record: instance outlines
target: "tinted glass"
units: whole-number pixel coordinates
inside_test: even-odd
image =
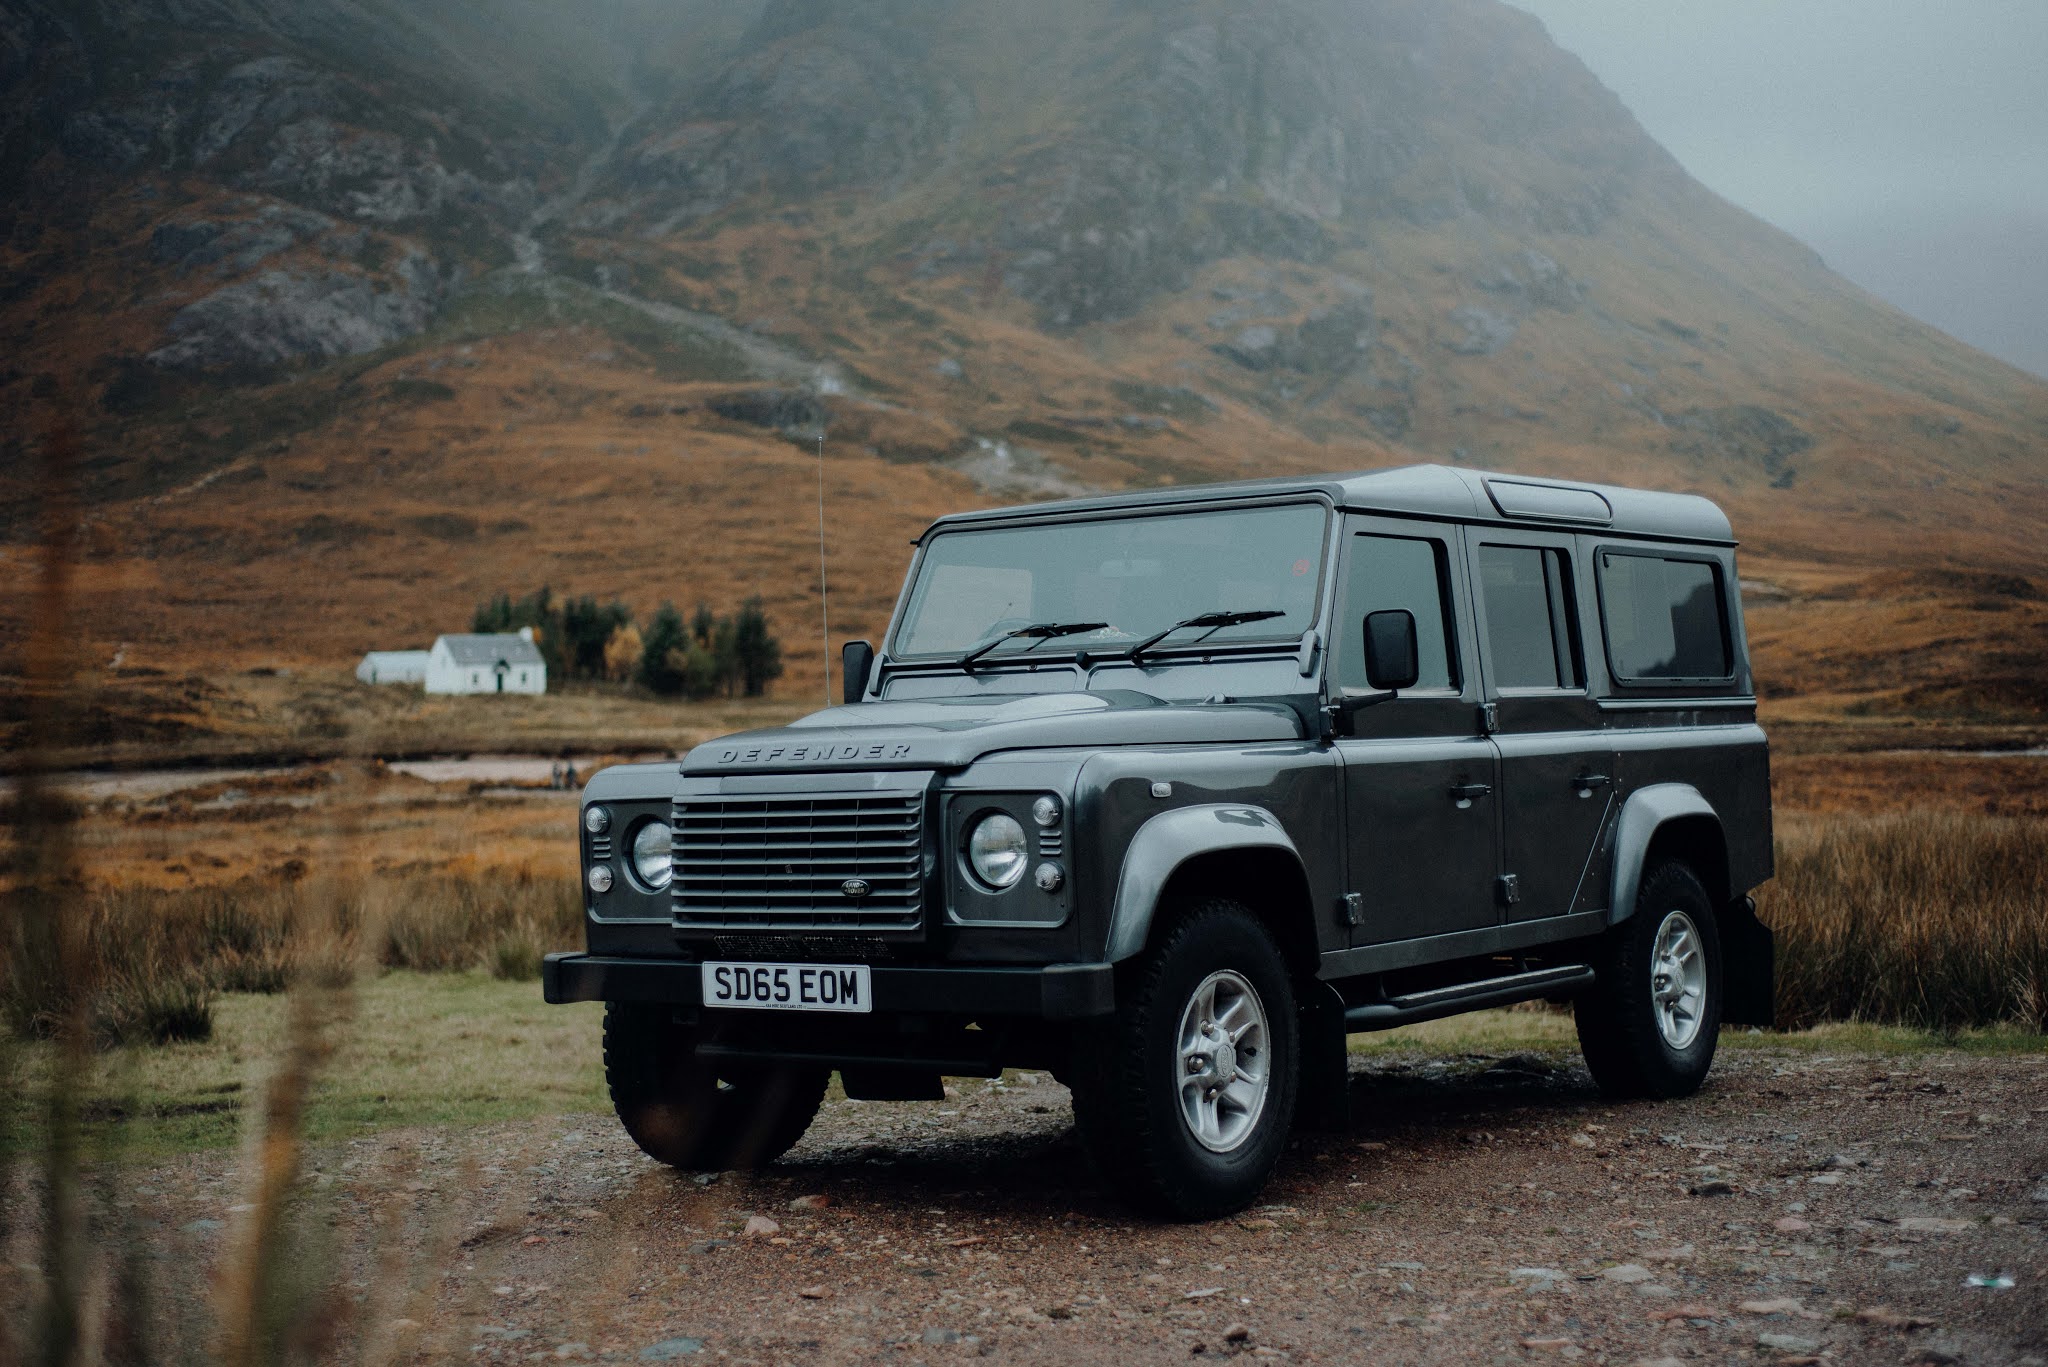
[[[1602,556],[1601,587],[1610,662],[1617,677],[1631,679],[1725,678],[1732,672],[1717,567],[1709,563],[1650,556],[1608,553]]]
[[[1577,687],[1581,680],[1573,642],[1575,637],[1564,553],[1559,549],[1482,545],[1478,554],[1487,625],[1488,654],[1496,686],[1506,688]]]
[[[1368,688],[1364,665],[1363,622],[1371,612],[1404,608],[1414,615],[1417,631],[1419,674],[1416,689],[1456,688],[1446,616],[1445,558],[1441,543],[1422,539],[1361,535],[1353,538],[1334,655],[1338,687]]]
[[[1082,648],[1114,651],[1185,618],[1212,612],[1276,610],[1281,616],[1214,630],[1189,629],[1167,638],[1158,649],[1207,642],[1296,639],[1312,625],[1317,609],[1327,512],[1320,503],[1069,522],[941,533],[927,547],[894,644],[898,658],[958,654],[1016,628],[1035,623],[1105,622],[1102,629],[1041,645],[1038,654]],[[1033,644],[1021,639],[996,651],[992,659]]]

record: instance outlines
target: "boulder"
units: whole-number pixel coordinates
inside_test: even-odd
[[[387,281],[339,270],[308,272],[272,270],[221,288],[182,308],[167,327],[168,341],[147,356],[159,368],[180,371],[260,371],[370,352],[421,332],[440,303],[442,284],[430,260],[417,251],[408,254]]]

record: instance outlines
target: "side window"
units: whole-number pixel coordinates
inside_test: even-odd
[[[1610,663],[1615,677],[1624,680],[1726,679],[1733,671],[1724,613],[1720,569],[1716,563],[1608,551],[1600,555],[1600,587]]]
[[[1374,611],[1405,608],[1415,616],[1420,670],[1417,689],[1455,689],[1459,687],[1451,642],[1446,545],[1442,541],[1364,534],[1351,537],[1350,557],[1333,655],[1335,683],[1340,687],[1365,689],[1363,622]]]
[[[1566,557],[1562,549],[1482,544],[1477,553],[1487,626],[1487,649],[1496,685],[1505,688],[1576,688],[1582,684]]]

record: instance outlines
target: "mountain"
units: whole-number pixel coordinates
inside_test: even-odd
[[[876,631],[892,603],[904,535],[944,508],[1104,488],[1434,460],[1696,489],[1724,502],[1771,583],[1764,625],[1841,600],[1920,569],[2008,575],[2046,572],[2048,388],[1849,286],[1806,248],[1698,186],[1533,18],[1492,0],[624,0],[571,8],[533,0],[0,0],[0,395],[19,418],[0,437],[6,563],[20,565],[40,501],[39,434],[61,413],[83,428],[93,646],[174,671],[344,659],[462,625],[476,599],[541,584],[653,604],[760,593],[788,632],[816,620],[816,444],[822,439],[837,624]],[[1961,666],[2020,681],[2048,642],[2031,612],[1969,625],[1960,666],[1952,642],[1868,685],[1901,694]]]

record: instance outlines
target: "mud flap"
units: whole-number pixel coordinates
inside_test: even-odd
[[[1301,1065],[1296,1122],[1300,1130],[1342,1134],[1350,1129],[1351,1117],[1345,1005],[1337,990],[1327,982],[1315,981],[1302,992],[1300,1010]]]
[[[1754,899],[1745,896],[1725,906],[1717,920],[1723,960],[1723,1024],[1773,1028],[1775,1024],[1774,933],[1756,917]]]

